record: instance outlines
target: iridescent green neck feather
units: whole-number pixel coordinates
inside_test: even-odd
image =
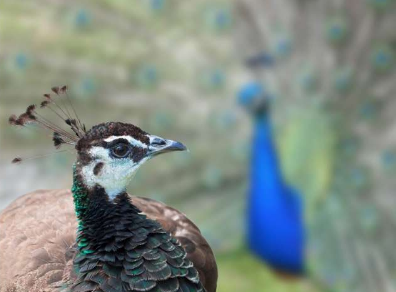
[[[78,231],[77,240],[78,246],[80,250],[83,254],[88,254],[94,252],[87,247],[89,243],[87,239],[83,237],[82,231],[84,228],[84,219],[88,209],[89,199],[88,192],[87,190],[81,181],[81,179],[78,175],[75,164],[73,167],[73,185],[71,191],[72,191],[75,208],[75,211],[78,223]]]
[[[73,169],[73,185],[71,190],[73,195],[74,203],[75,207],[75,211],[79,225],[79,229],[83,228],[82,227],[83,219],[87,211],[89,202],[88,192],[87,190],[81,181],[81,179],[77,172],[76,167],[74,164]]]

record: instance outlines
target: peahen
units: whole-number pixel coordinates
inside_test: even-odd
[[[10,124],[20,127],[34,127],[46,130],[51,134],[55,147],[71,145],[76,150],[77,160],[73,169],[73,185],[71,190],[41,190],[26,195],[18,199],[0,214],[0,291],[34,291],[109,292],[148,291],[159,292],[216,291],[217,271],[215,259],[210,247],[196,226],[179,211],[151,199],[132,197],[126,193],[126,188],[138,168],[148,160],[162,153],[187,150],[183,144],[151,135],[131,124],[116,122],[102,123],[87,131],[85,125],[77,118],[68,98],[65,87],[54,87],[54,95],[47,94],[39,107],[50,109],[67,124],[69,132],[51,122],[41,114],[35,105],[29,106],[21,116],[12,115],[9,119]],[[17,158],[12,162],[19,163],[24,159]]]
[[[257,82],[253,82],[244,86],[239,93],[239,103],[247,107],[253,116],[253,134],[250,176],[250,188],[248,200],[248,222],[247,226],[248,242],[251,249],[274,269],[282,274],[295,275],[300,275],[304,274],[305,259],[304,230],[302,198],[285,182],[274,142],[270,113],[269,98],[266,94],[264,88]]]
[[[395,218],[394,214],[395,135],[396,124],[394,112],[396,107],[395,90],[395,1],[389,0],[311,0],[280,1],[240,0],[236,2],[237,23],[236,38],[239,52],[243,52],[243,61],[250,67],[249,72],[263,85],[273,98],[271,112],[276,129],[285,177],[299,189],[304,198],[307,238],[307,269],[311,278],[319,281],[332,291],[396,291],[395,275],[396,259],[394,252],[396,241],[394,234]]]

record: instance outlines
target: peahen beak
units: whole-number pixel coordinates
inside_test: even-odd
[[[149,148],[148,155],[152,157],[165,153],[175,151],[183,151],[187,150],[187,147],[180,142],[162,138],[157,136],[150,136],[150,143]]]

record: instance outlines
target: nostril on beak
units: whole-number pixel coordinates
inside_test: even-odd
[[[165,146],[166,144],[166,140],[159,138],[154,138],[152,142],[151,143],[152,146]]]
[[[155,156],[159,154],[171,152],[176,151],[182,151],[187,150],[186,146],[179,142],[162,138],[157,136],[151,136],[150,139],[150,143],[148,155],[152,156],[151,157]]]

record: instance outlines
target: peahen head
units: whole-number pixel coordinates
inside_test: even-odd
[[[86,187],[91,188],[98,186],[102,187],[111,199],[125,190],[137,169],[147,161],[157,155],[173,151],[182,151],[187,149],[182,143],[148,134],[139,128],[131,124],[116,122],[109,122],[101,124],[95,126],[84,135],[76,144],[77,155],[77,162],[76,166],[83,181]]]
[[[241,89],[238,94],[238,101],[240,105],[244,107],[254,116],[262,116],[267,114],[269,109],[271,97],[266,91],[262,84],[258,82],[251,82],[244,85]]]
[[[75,166],[75,179],[78,185],[88,192],[97,188],[104,189],[110,200],[114,199],[117,195],[123,193],[137,169],[147,161],[157,155],[173,151],[182,151],[187,149],[182,143],[149,134],[132,124],[117,122],[109,122],[96,125],[87,131],[85,126],[80,120],[67,94],[67,86],[51,88],[54,94],[44,94],[45,100],[41,102],[40,107],[31,104],[20,116],[13,115],[8,119],[11,125],[23,127],[38,127],[48,131],[52,138],[54,145],[57,149],[63,146],[71,146],[76,151],[77,159]],[[59,126],[51,122],[39,112],[39,108],[50,110],[62,119],[63,126]],[[24,159],[17,158],[12,161],[17,164]],[[68,130],[63,127],[67,126]]]

